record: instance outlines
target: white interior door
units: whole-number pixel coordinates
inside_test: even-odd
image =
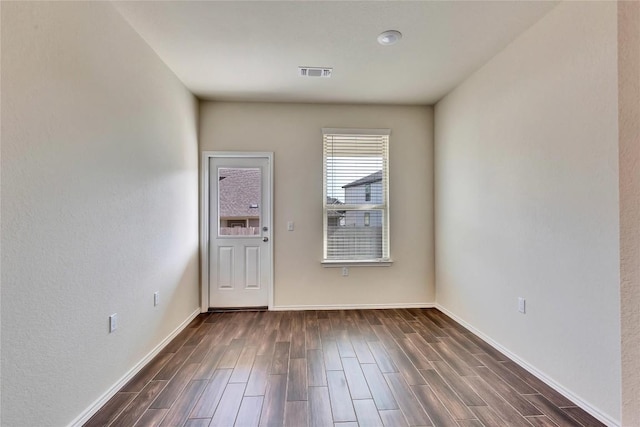
[[[214,157],[209,157],[209,267],[208,290],[210,308],[231,308],[268,306],[271,275],[271,203],[270,162],[268,157]]]

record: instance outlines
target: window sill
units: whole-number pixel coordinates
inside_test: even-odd
[[[321,263],[323,267],[327,268],[338,267],[388,267],[393,264],[393,260],[355,260],[351,261],[345,260],[323,260]]]

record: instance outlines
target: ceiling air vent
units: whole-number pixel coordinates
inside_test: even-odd
[[[332,68],[318,67],[298,67],[299,71],[299,75],[302,77],[319,77],[330,78],[332,74]]]

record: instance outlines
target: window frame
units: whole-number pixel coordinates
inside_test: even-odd
[[[323,158],[322,182],[323,186],[323,252],[321,264],[325,267],[366,266],[391,266],[393,262],[391,257],[390,232],[390,195],[389,150],[391,129],[385,129],[322,128]],[[386,180],[386,186],[382,184],[382,203],[371,204],[369,200],[361,204],[347,205],[340,205],[340,208],[328,208],[327,199],[327,155],[325,147],[326,139],[328,135],[349,136],[381,136],[386,138],[383,142],[383,184]],[[328,247],[328,212],[337,210],[382,210],[382,243],[382,258],[370,259],[327,259]]]

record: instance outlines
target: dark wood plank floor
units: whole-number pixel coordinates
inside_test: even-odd
[[[329,426],[333,427],[404,426],[454,426],[458,427],[505,426],[603,426],[598,421],[436,309],[396,309],[335,311],[214,313],[200,315],[152,361],[87,422],[84,426],[241,426]]]

